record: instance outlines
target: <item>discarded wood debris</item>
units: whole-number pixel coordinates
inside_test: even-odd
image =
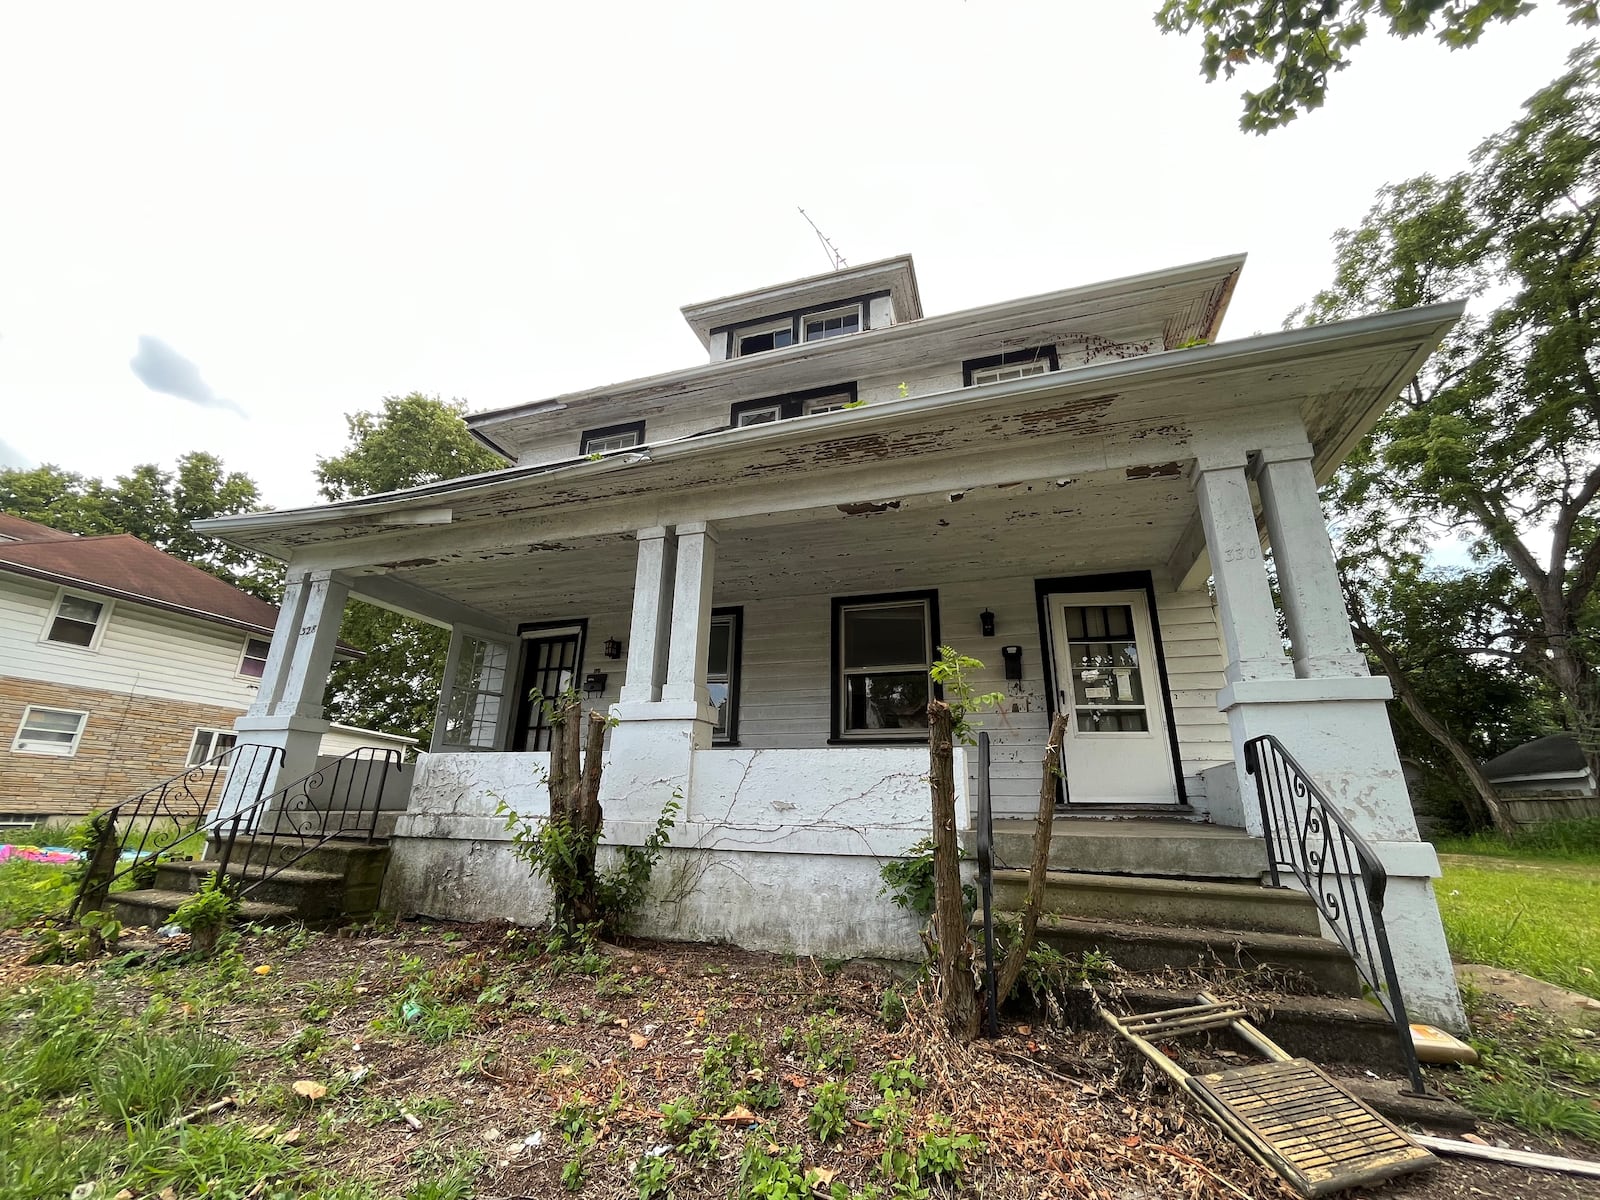
[[[1159,1012],[1119,1017],[1097,1003],[1097,1011],[1106,1023],[1164,1073],[1247,1152],[1308,1197],[1315,1198],[1352,1187],[1378,1182],[1431,1165],[1437,1160],[1416,1141],[1338,1085],[1312,1062],[1291,1057],[1248,1021],[1243,1009],[1202,991],[1198,1004]],[[1269,1061],[1200,1076],[1191,1075],[1149,1039],[1156,1037],[1170,1038],[1226,1027]]]
[[[1429,1149],[1441,1153],[1593,1178],[1600,1178],[1600,1162],[1589,1161],[1479,1144],[1428,1135],[1414,1135],[1414,1141]]]

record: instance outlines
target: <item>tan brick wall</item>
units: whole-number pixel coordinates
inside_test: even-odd
[[[78,815],[126,798],[184,770],[196,727],[229,728],[242,710],[172,701],[0,676],[0,814]],[[29,704],[88,712],[88,720],[76,754],[70,758],[13,752],[12,748],[26,708]]]

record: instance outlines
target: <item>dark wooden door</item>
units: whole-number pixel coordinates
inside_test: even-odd
[[[550,730],[546,702],[554,703],[569,686],[576,686],[581,635],[575,631],[546,637],[533,638],[525,641],[522,680],[522,692],[517,731],[513,746],[515,751],[544,751],[550,749]]]

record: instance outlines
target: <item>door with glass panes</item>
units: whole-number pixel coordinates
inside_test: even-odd
[[[1064,751],[1065,797],[1070,805],[1146,805],[1178,802],[1162,681],[1155,656],[1147,593],[1134,590],[1090,593],[1056,593],[1045,597],[1051,630],[1055,710],[1068,714]]]

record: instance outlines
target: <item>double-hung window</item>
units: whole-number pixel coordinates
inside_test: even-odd
[[[75,755],[87,722],[88,712],[63,710],[30,705],[26,707],[12,747],[15,752],[68,757]]]
[[[505,644],[465,635],[461,637],[445,712],[444,728],[440,741],[441,746],[459,749],[492,750],[496,745],[510,652]]]
[[[836,599],[834,603],[835,731],[837,738],[849,740],[911,740],[925,736],[928,726],[929,674],[937,632],[937,592],[916,592],[884,596]]]
[[[63,592],[58,598],[46,632],[46,641],[86,648],[94,647],[103,629],[109,606],[104,602],[79,594]]]
[[[258,638],[248,638],[239,664],[237,673],[242,676],[259,679],[263,677],[270,648],[270,640]]]
[[[645,425],[643,420],[620,425],[604,427],[586,431],[581,436],[580,453],[585,456],[629,449],[641,445],[644,440]]]
[[[706,679],[711,701],[717,712],[717,717],[713,730],[713,742],[719,744],[731,744],[737,742],[738,730],[739,674],[742,624],[742,608],[714,609],[711,622]]]
[[[967,360],[962,364],[965,386],[978,386],[1046,374],[1058,369],[1057,351],[1053,345],[1036,347],[1019,351],[1013,351],[978,359]]]

